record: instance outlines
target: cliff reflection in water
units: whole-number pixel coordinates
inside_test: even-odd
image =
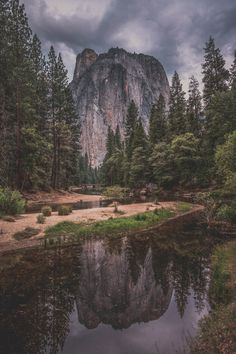
[[[189,297],[192,293],[196,311],[201,312],[205,305],[208,272],[207,268],[213,240],[204,237],[182,233],[176,236],[150,234],[136,237],[100,240],[96,239],[86,240],[72,247],[63,247],[46,250],[38,250],[2,257],[0,263],[0,353],[8,354],[15,353],[19,354],[23,353],[30,354],[63,352],[64,345],[71,332],[71,317],[77,316],[78,326],[84,325],[88,329],[95,329],[101,324],[111,325],[115,329],[128,329],[132,324],[147,322],[159,319],[166,312],[172,299],[176,302],[180,319],[184,314]]]

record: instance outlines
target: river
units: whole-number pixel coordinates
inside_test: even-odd
[[[203,230],[194,225],[172,233],[156,231],[125,237],[113,237],[84,239],[72,246],[30,250],[2,256],[0,260],[0,354],[58,354],[170,354],[187,352],[188,344],[196,333],[199,321],[210,310],[207,295],[210,277],[209,265],[211,253],[215,243],[214,239]]]

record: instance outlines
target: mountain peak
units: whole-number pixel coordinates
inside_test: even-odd
[[[81,144],[83,154],[87,153],[89,160],[93,167],[98,166],[102,163],[106,152],[105,145],[108,127],[108,125],[114,132],[119,125],[122,139],[124,137],[124,123],[129,104],[133,99],[137,107],[144,126],[147,131],[148,127],[150,111],[153,104],[157,102],[160,94],[162,94],[167,103],[169,98],[169,83],[164,69],[157,59],[143,54],[130,53],[122,48],[111,48],[108,52],[98,55],[91,49],[86,49],[78,55],[76,62],[75,74],[71,86],[78,114],[81,120]]]

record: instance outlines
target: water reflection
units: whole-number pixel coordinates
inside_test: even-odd
[[[182,232],[177,235],[164,235],[152,233],[146,235],[103,240],[91,239],[79,243],[75,246],[31,251],[3,257],[0,262],[0,353],[4,354],[73,353],[89,354],[104,353],[120,354],[157,352],[156,347],[162,353],[175,353],[173,348],[181,347],[183,340],[182,335],[185,330],[192,334],[199,318],[207,311],[206,291],[209,277],[208,266],[210,252],[213,243],[211,238],[203,237],[197,233]]]

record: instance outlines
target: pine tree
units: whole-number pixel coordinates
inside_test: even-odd
[[[128,109],[127,115],[125,123],[125,141],[126,153],[128,160],[130,160],[132,156],[132,148],[133,144],[134,132],[138,118],[138,110],[134,102],[135,101],[131,101],[130,105]]]
[[[199,88],[199,84],[195,77],[193,75],[190,79],[189,88],[189,97],[187,103],[187,117],[188,131],[192,133],[196,136],[200,136],[201,119],[202,111],[201,94]]]
[[[141,118],[139,118],[137,122],[135,127],[133,140],[132,147],[132,154],[131,161],[130,165],[129,178],[128,182],[131,187],[135,186],[135,185],[140,187],[144,186],[147,180],[149,174],[148,155],[148,142],[147,137],[142,124]]]
[[[220,49],[215,47],[215,41],[211,36],[204,49],[205,51],[205,62],[202,64],[203,82],[204,83],[203,96],[206,108],[210,104],[212,99],[217,92],[222,92],[227,91],[228,86],[227,84],[229,77],[229,73],[225,66],[225,61],[221,53]]]
[[[47,73],[49,89],[49,93],[48,97],[49,101],[49,119],[53,150],[52,156],[51,183],[52,188],[58,188],[62,186],[68,186],[71,181],[69,177],[69,171],[75,176],[77,172],[76,171],[79,166],[79,160],[77,154],[79,154],[79,146],[80,124],[74,106],[71,93],[68,87],[67,70],[66,70],[60,53],[57,58],[53,47],[51,47],[48,57],[47,69]]]
[[[9,3],[8,1],[0,1],[0,26],[1,30],[0,41],[0,96],[0,186],[5,186],[9,184],[8,175],[8,168],[9,152],[11,144],[9,140],[11,128],[9,131],[9,122],[7,108],[7,96],[8,76],[10,73],[6,70],[7,66],[8,50],[8,18],[10,10]]]
[[[147,164],[147,153],[144,147],[140,146],[138,146],[134,148],[131,161],[130,168],[129,185],[132,187],[143,187],[147,182],[148,171]]]
[[[119,126],[117,125],[114,138],[114,143],[116,147],[116,148],[121,149],[122,147],[121,137],[120,130]]]
[[[179,76],[177,72],[175,72],[172,79],[172,83],[170,91],[169,113],[168,118],[168,138],[171,138],[177,135],[183,134],[187,131],[186,114],[186,106],[185,93],[182,88],[182,84],[180,80]]]
[[[25,131],[30,121],[33,121],[35,117],[35,111],[33,105],[33,82],[35,78],[32,71],[31,58],[30,58],[32,39],[32,33],[28,24],[28,20],[25,12],[24,5],[20,5],[18,0],[12,0],[10,3],[10,10],[8,18],[8,68],[10,75],[8,79],[8,89],[11,92],[8,97],[8,102],[9,124],[15,136],[12,140],[14,141],[11,152],[15,158],[9,156],[10,164],[9,170],[10,178],[15,186],[16,186],[20,189],[24,188],[28,178],[27,174],[24,173],[24,167],[27,162],[28,157],[23,148],[26,142],[27,134],[24,136]]]
[[[144,130],[143,125],[140,117],[137,122],[134,130],[132,146],[132,151],[134,151],[134,149],[138,147],[142,147],[145,150],[147,150],[148,142],[146,134]]]
[[[236,51],[235,49],[234,56],[234,60],[232,65],[230,69],[230,85],[232,89],[236,89]]]
[[[166,111],[165,100],[162,94],[160,94],[157,104],[152,106],[150,117],[149,128],[149,141],[152,147],[153,146],[160,142],[165,138],[166,132]]]

